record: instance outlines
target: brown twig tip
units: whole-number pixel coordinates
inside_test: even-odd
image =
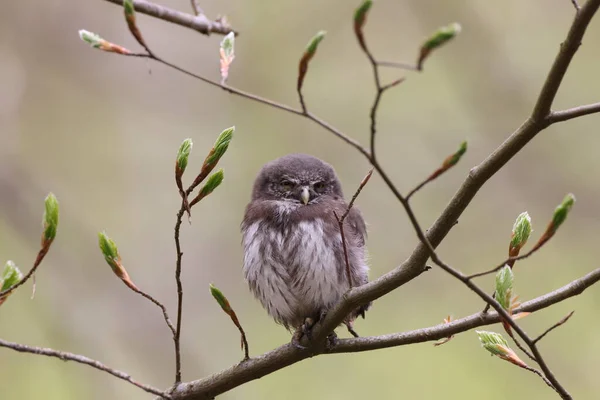
[[[534,344],[538,342],[553,330],[559,327],[564,324],[571,318],[575,311],[573,310],[559,321],[550,327],[535,339],[533,341]]]

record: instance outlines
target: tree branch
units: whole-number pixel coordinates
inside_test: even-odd
[[[73,361],[78,363],[87,365],[91,367],[108,373],[118,378],[128,382],[149,393],[157,395],[162,399],[169,399],[173,398],[169,394],[165,393],[160,390],[133,380],[129,374],[109,367],[97,361],[82,355],[59,351],[47,348],[35,347],[7,341],[0,339],[0,347],[10,348],[11,349],[20,352],[58,358],[64,361]]]
[[[178,11],[143,0],[134,0],[134,6],[136,11],[159,19],[192,29],[203,34],[208,35],[215,33],[225,35],[234,30],[225,20],[215,21],[211,21],[203,14],[194,15]],[[122,7],[124,2],[121,0],[104,0]]]
[[[591,114],[600,112],[600,102],[597,103],[580,106],[565,110],[557,111],[552,112],[548,118],[551,123],[563,122],[575,118]]]
[[[325,352],[332,353],[353,353],[400,346],[437,340],[479,327],[500,322],[502,318],[495,312],[480,312],[470,316],[434,326],[401,333],[396,333],[378,336],[342,339],[329,351],[316,349],[299,350],[291,345],[287,344],[264,354],[200,380],[178,384],[171,393],[174,399],[184,400],[209,399],[250,381],[257,379],[305,359]],[[534,312],[548,307],[569,298],[580,294],[587,288],[600,281],[600,267],[584,276],[554,291],[524,303],[514,312]],[[354,293],[360,290],[362,286],[354,289]]]

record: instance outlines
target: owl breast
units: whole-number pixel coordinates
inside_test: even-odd
[[[284,326],[294,328],[302,324],[306,317],[318,317],[319,313],[332,307],[349,288],[345,273],[340,233],[328,230],[324,220],[320,218],[290,221],[293,210],[283,210],[276,220],[270,219],[257,220],[243,228],[244,260],[244,274],[252,291],[273,318]]]

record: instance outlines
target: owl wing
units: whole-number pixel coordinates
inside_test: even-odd
[[[360,247],[364,247],[366,242],[367,232],[366,225],[361,213],[358,209],[353,207],[346,218],[345,223],[345,229],[349,229],[349,232],[355,240],[357,245]]]

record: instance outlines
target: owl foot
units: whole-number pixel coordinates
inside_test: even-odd
[[[327,336],[325,346],[326,351],[330,351],[331,350],[338,344],[339,340],[337,335],[334,331]]]
[[[348,331],[352,336],[356,338],[360,337],[358,333],[354,330],[352,322],[346,322],[344,323],[346,326]]]
[[[307,348],[299,343],[304,335],[309,340],[307,341],[312,341],[312,329],[315,324],[314,318],[307,317],[304,322],[294,333],[292,337],[291,344],[298,349],[303,350]]]

